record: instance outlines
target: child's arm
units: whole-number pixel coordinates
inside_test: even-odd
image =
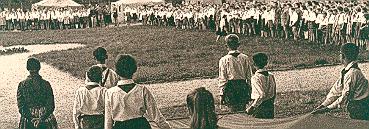
[[[337,91],[336,87],[339,85],[339,81],[341,80],[337,80],[335,84],[334,84],[326,97],[326,98],[322,104],[321,105],[326,107],[327,106],[331,104],[336,100],[337,100],[337,99],[340,95],[341,94]]]
[[[220,95],[223,95],[223,89],[228,80],[227,77],[227,72],[226,67],[227,67],[225,62],[222,60],[220,60],[219,63],[219,73],[218,82],[218,86],[220,90]]]
[[[112,114],[111,108],[112,108],[110,104],[110,100],[111,102],[109,92],[105,92],[105,115],[104,113],[105,117],[104,124],[104,129],[112,129],[113,123],[112,115],[111,112]]]
[[[248,58],[246,61],[246,71],[244,72],[246,72],[245,76],[246,74],[246,78],[248,85],[249,83],[249,87],[251,84],[251,80],[253,73],[253,71],[251,66],[251,62]]]
[[[352,76],[354,75],[347,75],[345,79],[344,77],[343,85],[342,83],[343,87],[343,88],[341,92],[340,91],[336,91],[341,95],[331,104],[326,106],[330,109],[339,108],[340,108],[343,103],[348,99],[350,87],[355,87],[352,85],[355,85],[355,77]]]
[[[255,77],[254,76],[251,80],[252,90],[253,95],[255,98],[255,99],[251,105],[252,106],[256,108],[257,107],[263,102],[263,98],[265,98],[265,89],[263,88],[263,84],[261,80]]]
[[[263,99],[265,95],[264,88],[262,86],[262,81],[258,78],[254,76],[251,79],[252,93],[251,97],[255,99],[254,100],[250,107],[247,108],[246,111],[248,114],[253,114],[253,113],[256,107],[257,108],[263,101]]]
[[[80,106],[81,108],[79,97],[79,93],[80,92],[76,91],[74,100],[73,113],[73,121],[75,125],[75,129],[80,129],[79,124],[80,122],[78,117],[80,116]]]
[[[145,86],[143,90],[144,98],[144,102],[146,110],[147,111],[146,114],[149,119],[155,121],[155,123],[160,127],[158,128],[165,129],[169,129],[171,128],[169,124],[161,113],[156,104],[156,102],[152,94]]]

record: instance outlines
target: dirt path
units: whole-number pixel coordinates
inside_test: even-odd
[[[19,116],[16,101],[16,92],[18,83],[27,77],[28,73],[25,67],[26,60],[30,55],[56,50],[62,50],[84,46],[77,44],[60,44],[58,45],[38,45],[26,46],[24,47],[32,52],[26,53],[4,56],[0,56],[0,82],[3,82],[0,86],[0,108],[1,116],[6,119],[0,119],[0,129],[8,129],[17,127]],[[83,86],[83,80],[78,79],[64,72],[58,70],[44,63],[42,63],[41,75],[51,83],[55,95],[56,109],[54,113],[56,116],[60,129],[73,128],[71,116],[72,116],[72,108],[74,92],[78,87]],[[274,73],[277,79],[277,87],[278,92],[298,90],[327,89],[338,78],[339,72],[342,66],[332,66],[330,67],[325,67],[309,69],[275,72]],[[194,89],[194,88],[202,86],[206,87],[215,94],[217,94],[217,83],[216,79],[203,79],[199,80],[176,82],[147,85],[152,91],[157,100],[160,107],[165,107],[174,105],[185,104],[185,95]],[[360,65],[367,77],[369,77],[369,63],[365,63]]]
[[[16,99],[17,87],[19,82],[25,79],[28,75],[26,68],[26,62],[27,58],[31,55],[50,51],[55,50],[63,50],[71,48],[82,47],[82,45],[76,44],[63,44],[61,45],[41,45],[25,46],[26,49],[30,50],[30,53],[15,54],[7,56],[0,56],[0,74],[1,72],[0,81],[2,83],[0,86],[0,106],[1,104],[0,113],[1,111],[0,128],[3,129],[11,129],[17,127],[18,122],[20,117],[17,106]],[[73,97],[73,93],[75,89],[79,87],[84,82],[73,77],[72,77],[67,73],[62,72],[46,64],[42,63],[42,67],[40,73],[46,80],[50,81],[55,95],[56,109],[55,114],[62,129],[66,128],[64,125],[70,124],[70,116],[62,116],[66,112],[71,114],[71,108],[64,106],[67,105],[71,105]]]

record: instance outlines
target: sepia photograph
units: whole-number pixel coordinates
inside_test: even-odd
[[[0,0],[0,87],[0,129],[369,129],[369,0],[363,0]]]

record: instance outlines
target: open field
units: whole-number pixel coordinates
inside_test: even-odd
[[[81,30],[21,32],[0,33],[0,44],[6,46],[24,44],[35,44],[74,43],[79,42],[85,44],[84,48],[72,49],[81,46],[70,44],[65,46],[61,45],[42,47],[45,45],[26,47],[29,53],[0,56],[1,65],[0,69],[2,74],[0,81],[5,82],[0,88],[0,111],[5,119],[0,119],[0,128],[8,129],[16,127],[19,117],[16,105],[16,94],[17,84],[28,75],[25,66],[25,61],[28,56],[35,54],[44,61],[41,73],[45,79],[50,81],[54,91],[56,104],[55,114],[61,129],[73,128],[72,119],[72,108],[74,92],[79,86],[83,86],[83,78],[85,69],[95,63],[91,54],[96,46],[106,46],[110,52],[110,57],[114,57],[119,53],[130,53],[138,59],[140,67],[136,79],[148,86],[154,95],[160,108],[165,117],[170,119],[175,118],[187,117],[187,110],[185,106],[185,95],[194,89],[202,86],[208,89],[217,97],[216,79],[209,79],[217,76],[218,64],[218,59],[226,53],[225,44],[213,42],[216,36],[209,32],[180,31],[163,28],[135,26],[129,28],[109,28]],[[276,102],[276,117],[281,118],[305,114],[313,110],[324,98],[331,84],[339,77],[339,72],[342,66],[331,66],[308,69],[302,69],[283,71],[274,71],[276,78],[278,96]],[[271,62],[270,69],[292,69],[296,66],[313,66],[317,60],[325,60],[330,63],[338,63],[338,47],[321,46],[309,44],[278,40],[242,37],[242,50],[248,54],[259,51],[268,51],[271,56]],[[360,65],[365,75],[369,78],[369,62]],[[337,111],[330,114],[347,117],[343,112]],[[368,59],[368,52],[363,52],[361,58]],[[109,66],[113,66],[113,58],[109,58]],[[187,81],[176,81],[185,79],[192,79]],[[219,113],[227,113],[221,111],[217,108]],[[195,80],[196,77],[205,79]]]
[[[276,80],[278,93],[276,103],[276,117],[281,118],[296,116],[308,113],[322,101],[329,87],[338,77],[339,70],[342,69],[342,66],[329,66],[329,67],[284,71],[275,71]],[[27,72],[25,68],[25,62],[28,56],[39,53],[48,52],[52,50],[61,50],[78,47],[82,45],[68,44],[63,45],[40,45],[24,47],[31,51],[27,53],[0,56],[0,61],[5,63],[0,63],[1,72],[4,76],[0,76],[0,81],[5,82],[0,88],[0,110],[4,119],[0,119],[0,129],[16,128],[19,118],[16,102],[16,96],[17,84],[27,76]],[[153,93],[162,112],[166,118],[171,119],[187,117],[188,115],[185,105],[185,96],[194,89],[201,86],[205,87],[209,90],[216,96],[218,92],[217,87],[213,85],[217,81],[213,79],[202,79],[200,80],[194,80],[175,82],[149,84],[145,84]],[[49,65],[42,63],[41,75],[50,82],[54,91],[56,107],[54,114],[56,115],[60,129],[69,129],[73,128],[72,117],[72,108],[74,92],[78,87],[83,86],[83,80],[74,77],[69,74],[56,69]],[[342,111],[330,113],[337,116],[347,117]],[[369,63],[360,64],[361,69],[369,67]],[[364,75],[369,76],[369,69],[363,69]],[[220,111],[218,107],[218,113],[228,113]]]
[[[137,81],[146,83],[155,82],[165,82],[179,80],[185,80],[195,78],[213,78],[217,76],[218,68],[218,60],[228,52],[223,42],[215,42],[216,35],[211,32],[188,31],[178,30],[167,28],[144,26],[133,26],[129,27],[89,29],[81,30],[49,31],[0,33],[0,44],[5,46],[23,44],[78,43],[82,43],[88,46],[84,48],[36,55],[43,61],[63,71],[66,71],[79,78],[84,78],[84,71],[90,66],[95,63],[92,56],[92,51],[98,46],[106,47],[109,53],[109,57],[108,66],[113,67],[114,62],[114,58],[117,54],[126,53],[131,54],[137,58],[140,68],[135,78]],[[270,56],[270,62],[269,69],[275,70],[280,69],[290,69],[302,67],[312,66],[316,64],[329,63],[333,64],[338,63],[338,47],[334,46],[322,46],[305,42],[298,43],[294,41],[289,41],[277,39],[253,37],[241,37],[241,51],[249,55],[255,52],[267,52]],[[361,58],[365,59],[369,58],[368,52],[364,52]]]

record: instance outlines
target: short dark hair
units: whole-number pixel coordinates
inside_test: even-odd
[[[238,36],[234,34],[229,34],[231,35],[227,35],[226,38],[227,45],[230,49],[234,50],[238,48],[240,45],[239,41],[239,37]]]
[[[253,58],[254,65],[257,66],[257,67],[262,69],[263,68],[268,64],[268,56],[264,53],[261,52],[259,53],[254,54],[252,58]]]
[[[96,60],[101,61],[105,61],[103,60],[107,59],[107,53],[106,49],[102,47],[100,47],[96,48],[93,52],[93,54],[96,59]]]
[[[343,45],[342,45],[340,50],[344,57],[345,58],[352,61],[357,59],[359,54],[359,50],[358,46],[357,46],[353,43],[347,43]]]
[[[28,59],[27,62],[27,66],[26,67],[28,71],[39,71],[41,67],[40,62],[37,58],[32,57]]]
[[[91,66],[87,72],[87,76],[90,81],[93,82],[97,82],[97,83],[101,82],[102,78],[102,72],[103,72],[101,67],[94,65],[95,66]]]
[[[132,79],[133,74],[137,71],[137,63],[133,56],[127,54],[117,55],[115,66],[116,68],[116,73],[120,76],[125,78]]]

